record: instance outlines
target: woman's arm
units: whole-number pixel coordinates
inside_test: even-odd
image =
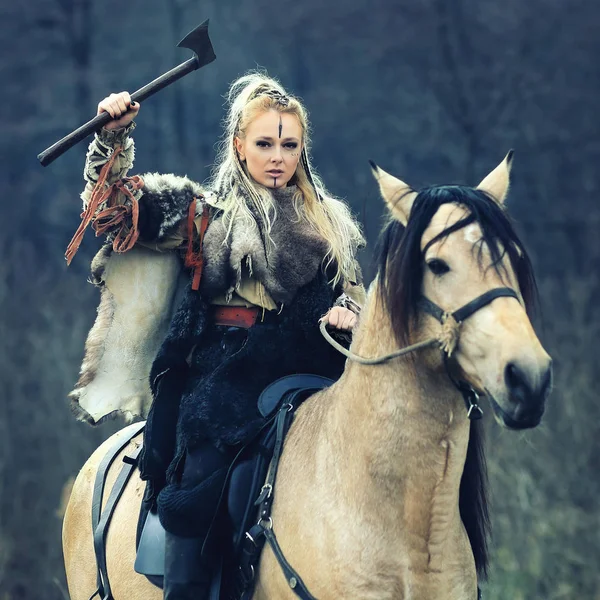
[[[187,237],[186,222],[190,216],[190,205],[196,200],[194,219],[202,214],[204,193],[200,185],[187,178],[168,174],[149,173],[139,176],[127,177],[128,170],[133,166],[135,147],[133,140],[129,135],[136,125],[132,120],[139,110],[139,104],[127,111],[129,95],[112,95],[101,102],[98,107],[99,113],[105,110],[115,119],[95,135],[88,149],[84,171],[86,186],[81,195],[83,206],[82,222],[66,252],[69,263],[77,250],[86,227],[90,222],[98,235],[105,234],[117,252],[127,251],[137,242],[158,250],[175,248],[181,245]]]
[[[127,127],[110,130],[103,128],[95,134],[88,148],[84,169],[85,188],[80,196],[83,201],[83,211],[87,209],[93,191],[97,184],[103,167],[108,163],[116,149],[120,149],[107,173],[106,183],[108,187],[126,176],[134,161],[135,148],[134,141],[129,135],[135,128],[135,122],[131,122]]]
[[[118,94],[112,94],[98,103],[97,114],[108,112],[112,118],[94,137],[88,148],[84,170],[85,188],[81,195],[84,211],[86,210],[91,197],[100,177],[102,169],[112,158],[113,164],[107,169],[106,178],[107,187],[124,177],[133,165],[135,148],[133,140],[129,135],[135,127],[134,119],[139,114],[140,104],[132,102],[128,92],[122,92]],[[118,155],[113,156],[116,150]]]
[[[351,280],[345,280],[341,286],[342,292],[335,301],[333,306],[322,319],[326,321],[329,326],[335,329],[334,336],[338,338],[341,342],[352,343],[351,333],[358,322],[362,307],[366,299],[366,292],[363,285],[361,268],[357,261],[354,261],[353,271]]]

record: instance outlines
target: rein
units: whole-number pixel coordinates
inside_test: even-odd
[[[440,339],[436,337],[420,342],[414,344],[402,349],[400,349],[391,353],[374,358],[368,358],[360,356],[347,349],[334,339],[326,329],[327,323],[322,319],[319,326],[321,333],[328,343],[346,357],[360,364],[367,365],[375,365],[382,364],[391,360],[405,355],[417,350],[429,347],[440,343]]]

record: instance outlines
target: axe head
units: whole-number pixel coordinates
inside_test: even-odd
[[[183,47],[191,50],[195,53],[198,64],[196,68],[200,68],[208,64],[216,59],[212,44],[208,34],[208,28],[209,20],[207,20],[190,32],[178,43],[178,47]]]

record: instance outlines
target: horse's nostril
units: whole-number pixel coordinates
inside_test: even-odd
[[[512,401],[518,403],[524,403],[530,405],[537,404],[545,401],[550,391],[552,384],[552,372],[551,363],[543,370],[538,371],[525,369],[521,368],[516,362],[507,363],[505,370],[505,383],[511,395]]]
[[[508,387],[512,388],[517,387],[521,383],[522,379],[520,374],[520,370],[513,363],[509,363],[506,367],[505,374],[506,383]]]
[[[505,369],[505,382],[508,388],[512,393],[514,399],[520,402],[525,402],[530,394],[530,390],[525,376],[519,367],[513,363],[508,363]]]

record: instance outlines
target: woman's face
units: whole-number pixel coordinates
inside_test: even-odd
[[[251,121],[246,130],[245,139],[235,138],[235,143],[240,159],[246,163],[249,174],[258,183],[266,187],[275,188],[285,187],[295,173],[302,148],[302,128],[298,119],[294,114],[286,113],[281,113],[275,110],[269,110],[260,114]]]

